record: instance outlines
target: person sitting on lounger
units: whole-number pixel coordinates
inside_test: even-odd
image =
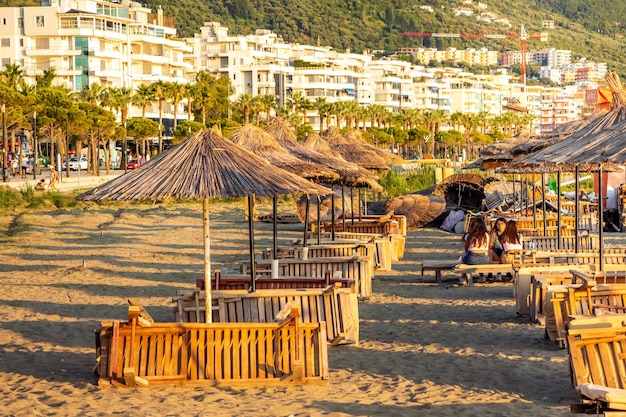
[[[508,253],[510,251],[523,249],[522,236],[518,233],[517,224],[514,220],[509,220],[503,233],[501,241],[502,242],[503,252],[500,261],[503,265],[504,264],[512,262]]]
[[[488,232],[484,221],[482,217],[474,217],[470,222],[468,232],[464,237],[464,253],[462,257],[462,263],[469,264],[475,265],[480,264],[489,264],[491,261],[489,254],[490,242],[490,236]]]
[[[501,257],[504,251],[501,241],[507,222],[505,218],[501,217],[495,221],[491,235],[491,247],[489,252],[490,258],[492,263],[501,263]]]

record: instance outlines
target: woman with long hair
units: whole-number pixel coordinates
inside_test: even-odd
[[[464,253],[461,261],[466,264],[470,264],[474,265],[479,264],[489,264],[491,261],[489,254],[490,244],[490,235],[487,230],[486,225],[482,217],[474,217],[470,222],[468,232],[464,237]]]
[[[518,232],[517,223],[513,220],[509,220],[504,231],[502,235],[501,241],[503,249],[503,252],[500,259],[501,263],[505,264],[510,262],[509,252],[513,250],[519,250],[523,249],[522,236]]]
[[[501,257],[504,251],[502,245],[501,241],[507,222],[505,218],[499,217],[494,223],[491,235],[491,247],[489,252],[491,263],[501,263]]]

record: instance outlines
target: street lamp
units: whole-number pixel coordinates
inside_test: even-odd
[[[3,181],[6,182],[8,181],[7,165],[8,147],[7,137],[6,124],[6,108],[4,102],[1,107],[2,117],[2,123],[3,145],[3,159],[2,164],[3,174]]]
[[[34,150],[33,171],[33,179],[36,179],[37,171],[38,152],[37,135],[37,114],[35,110],[33,113],[33,146]]]

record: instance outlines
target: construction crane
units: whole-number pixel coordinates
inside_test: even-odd
[[[456,33],[441,33],[419,32],[404,32],[402,36],[413,37],[428,37],[451,38],[497,39],[517,38],[521,40],[521,53],[522,55],[520,73],[521,71],[521,84],[525,86],[526,72],[526,42],[528,38],[537,38],[544,42],[548,42],[548,32],[543,32],[536,34],[528,35],[523,25],[521,25],[519,35],[514,33],[506,34],[478,34]]]

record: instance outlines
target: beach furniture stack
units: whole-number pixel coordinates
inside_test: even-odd
[[[337,284],[319,288],[263,289],[252,292],[246,290],[220,290],[212,292],[212,321],[223,323],[272,323],[277,313],[288,305],[297,306],[300,312],[300,320],[305,323],[321,323],[325,326],[328,343],[332,345],[345,344],[359,344],[359,319],[358,304],[355,294],[350,287],[342,287]],[[192,291],[180,291],[171,299],[175,304],[174,311],[175,321],[185,323],[206,323],[205,292],[195,287]]]
[[[168,384],[191,385],[241,384],[248,385],[328,383],[328,367],[326,327],[323,322],[307,323],[301,322],[299,306],[288,302],[269,323],[154,323],[140,306],[131,305],[127,322],[102,322],[102,329],[96,332],[97,365],[94,369],[99,378],[99,385],[132,386],[152,386]]]

